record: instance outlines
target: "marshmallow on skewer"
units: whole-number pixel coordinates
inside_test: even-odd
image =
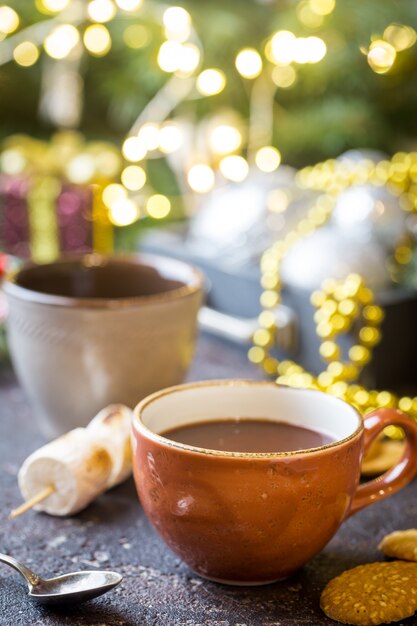
[[[112,462],[108,453],[100,444],[96,444],[88,437],[84,428],[78,428],[69,432],[50,443],[37,450],[26,459],[18,473],[18,481],[21,492],[25,500],[31,500],[50,485],[53,491],[44,501],[37,504],[34,508],[39,511],[43,511],[52,515],[63,516],[75,514],[87,506],[93,499],[106,490],[112,470]]]
[[[26,502],[12,512],[11,516],[15,517],[32,508],[52,515],[63,516],[76,514],[103,492],[128,478],[132,470],[131,439],[131,425],[132,411],[123,405],[112,405],[102,410],[90,423],[86,428],[77,428],[49,443],[36,451],[27,458],[20,469],[18,475],[19,487]]]
[[[112,461],[112,469],[107,488],[110,488],[126,480],[132,474],[131,422],[132,423],[133,411],[126,406],[121,404],[116,404],[107,407],[98,413],[88,425],[86,429],[88,434],[91,436],[94,442],[101,445],[108,453]]]

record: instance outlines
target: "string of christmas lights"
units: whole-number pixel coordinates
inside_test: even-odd
[[[75,62],[86,53],[94,57],[103,57],[111,51],[113,43],[112,22],[121,18],[126,22],[122,32],[123,45],[138,50],[149,44],[150,34],[144,18],[150,16],[161,28],[162,41],[157,52],[157,63],[161,71],[171,76],[163,90],[170,104],[164,107],[157,95],[141,114],[123,143],[122,152],[125,162],[119,183],[113,184],[103,191],[103,201],[108,210],[110,221],[117,226],[126,226],[145,216],[163,220],[172,214],[173,199],[152,188],[147,171],[147,160],[155,158],[169,158],[183,151],[187,138],[181,121],[170,115],[182,100],[215,96],[227,88],[227,76],[221,68],[204,67],[204,51],[194,27],[190,13],[180,6],[169,6],[150,0],[33,0],[42,20],[28,26],[18,10],[6,5],[0,7],[0,57],[0,63],[12,61],[23,67],[32,67],[43,55],[56,61]],[[250,131],[242,120],[224,118],[207,127],[206,135],[196,150],[195,142],[182,161],[186,191],[197,194],[209,193],[219,180],[242,182],[253,167],[265,172],[272,172],[280,166],[281,154],[275,146],[259,142],[249,150]],[[261,51],[251,47],[242,47],[235,56],[235,70],[254,95],[259,81],[268,81],[274,89],[289,89],[297,82],[299,66],[318,63],[327,55],[329,43],[317,35],[298,37],[290,30],[279,30],[268,37]],[[368,46],[361,48],[371,69],[378,74],[390,72],[402,52],[415,44],[417,36],[413,27],[399,24],[389,24],[380,36],[373,37]],[[336,0],[301,0],[296,7],[297,18],[304,27],[317,30],[325,24],[335,9]],[[262,136],[271,135],[269,128]]]

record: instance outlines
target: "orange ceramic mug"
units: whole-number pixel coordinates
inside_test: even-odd
[[[268,383],[232,380],[195,383],[165,389],[146,398],[136,407],[133,431],[135,480],[142,505],[150,520],[172,550],[200,575],[218,582],[233,584],[264,584],[288,577],[320,551],[332,537],[345,519],[365,507],[395,493],[412,479],[417,470],[417,426],[409,417],[394,409],[378,409],[362,419],[355,409],[346,403],[322,392],[281,387]],[[327,433],[334,441],[318,448],[284,453],[243,453],[215,451],[174,442],[164,437],[162,433],[185,424],[232,417],[271,419]],[[404,456],[395,467],[375,480],[359,486],[361,459],[372,440],[389,424],[401,426],[405,432],[407,444]]]

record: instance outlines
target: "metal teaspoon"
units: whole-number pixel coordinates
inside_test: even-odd
[[[75,604],[90,600],[103,594],[115,587],[122,581],[122,576],[116,572],[108,571],[87,571],[75,572],[48,579],[43,579],[12,557],[4,554],[0,554],[0,561],[12,567],[20,573],[27,582],[29,590],[29,596],[33,599],[43,604]]]

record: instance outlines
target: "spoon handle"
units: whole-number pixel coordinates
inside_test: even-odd
[[[28,568],[19,562],[11,556],[0,553],[0,562],[7,564],[12,567],[20,573],[24,578],[30,587],[34,587],[40,583],[42,579]]]

